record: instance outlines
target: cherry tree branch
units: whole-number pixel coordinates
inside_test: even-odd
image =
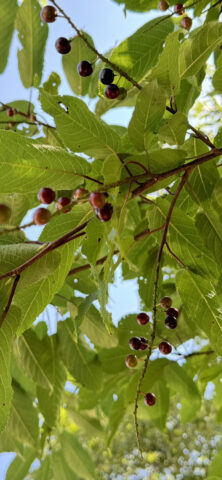
[[[15,295],[16,288],[18,284],[20,277],[20,276],[21,275],[17,274],[14,280],[11,291],[8,302],[4,310],[1,318],[0,319],[0,328],[1,328],[4,321],[6,317],[12,303],[14,295]]]
[[[172,256],[183,268],[187,269],[186,265],[174,254],[169,245],[168,242],[165,242],[165,244],[169,252]]]
[[[1,106],[2,104],[3,110],[11,109],[15,110],[14,111],[15,116],[16,114],[21,116],[27,119],[26,121],[13,121],[13,119],[11,116],[8,121],[0,121],[1,124],[7,124],[12,123],[16,125],[17,124],[25,123],[33,125],[39,125],[44,126],[48,128],[55,129],[55,127],[48,124],[44,122],[42,122],[36,119],[32,121],[31,118],[32,118],[32,114],[26,113],[23,112],[18,110],[14,107],[8,104],[6,104],[0,101]]]

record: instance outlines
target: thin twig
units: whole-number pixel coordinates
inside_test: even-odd
[[[2,316],[0,320],[0,328],[1,328],[4,321],[6,317],[12,303],[13,298],[20,278],[20,276],[21,275],[17,274],[14,280],[8,302],[3,312]]]
[[[169,246],[168,242],[165,242],[165,244],[169,252],[175,260],[183,266],[183,268],[187,269],[186,265],[175,255]]]
[[[14,107],[8,104],[6,104],[0,101],[1,106],[2,104],[3,110],[11,109],[15,110],[14,111],[15,116],[16,114],[21,116],[27,119],[26,121],[13,121],[13,118],[10,118],[8,122],[6,121],[1,121],[0,123],[3,124],[7,123],[7,124],[11,123],[16,124],[20,124],[25,122],[25,123],[33,125],[39,125],[44,126],[48,128],[55,129],[55,127],[48,124],[44,122],[42,122],[36,119],[35,121],[31,121],[30,118],[30,114],[26,113],[23,112],[18,110]]]
[[[175,354],[179,356],[179,358],[183,357],[184,358],[189,358],[195,356],[206,355],[210,355],[216,352],[213,350],[209,350],[207,351],[193,352],[189,354],[185,354],[185,355],[181,353],[176,352]]]

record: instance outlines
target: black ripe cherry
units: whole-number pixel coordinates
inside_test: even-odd
[[[60,197],[57,202],[57,209],[60,210],[64,207],[70,204],[71,200],[67,197]],[[67,213],[70,212],[70,208],[68,208],[64,210],[63,213]]]
[[[192,24],[192,19],[189,17],[185,17],[181,20],[181,24],[184,29],[189,30],[191,28]]]
[[[167,316],[165,320],[165,326],[170,329],[175,329],[177,326],[177,319],[175,317]]]
[[[119,96],[120,92],[119,87],[115,84],[111,84],[106,87],[105,92],[104,92],[106,97],[110,99],[115,99]]]
[[[132,350],[140,350],[141,346],[141,339],[138,337],[132,337],[129,342],[129,345]]]
[[[57,12],[55,7],[51,6],[47,5],[49,6],[46,6],[41,10],[40,15],[42,20],[47,23],[51,23],[55,21],[57,16]]]
[[[182,3],[178,3],[180,4],[176,4],[174,7],[174,12],[178,14],[179,15],[183,15],[184,11],[184,7]]]
[[[134,368],[136,367],[138,362],[137,361],[137,357],[135,355],[129,354],[131,355],[128,355],[125,359],[126,366],[129,368]]]
[[[140,346],[140,350],[146,350],[148,346],[148,340],[146,338],[142,337],[140,337],[141,344]]]
[[[172,303],[172,299],[169,297],[166,296],[161,298],[159,303],[160,303],[161,306],[165,309],[167,309],[171,307]]]
[[[56,40],[55,47],[59,54],[67,54],[69,53],[71,49],[71,45],[69,40],[63,37],[60,37]]]
[[[90,204],[91,204],[93,208],[97,208],[100,209],[104,207],[106,203],[107,195],[106,193],[98,192],[92,192],[89,197]]]
[[[80,62],[77,67],[78,74],[83,77],[87,77],[91,75],[93,71],[92,65],[88,61],[84,60]]]
[[[48,204],[52,203],[55,199],[56,195],[54,191],[52,189],[44,187],[45,188],[40,189],[40,191],[38,193],[38,198],[40,202],[44,204]]]
[[[115,76],[113,70],[109,68],[105,68],[100,72],[99,76],[100,82],[104,84],[104,85],[108,85],[112,84]]]
[[[164,341],[159,344],[159,351],[163,354],[167,355],[171,353],[172,352],[172,348],[171,344],[166,341]]]
[[[84,188],[78,188],[74,193],[74,199],[77,200],[78,200],[86,196],[88,192],[89,191]]]
[[[145,393],[144,400],[145,405],[149,406],[153,406],[156,402],[156,397],[154,393],[147,393],[146,395]]]
[[[167,316],[178,318],[179,312],[178,310],[172,307],[170,307],[166,312]]]
[[[109,221],[111,219],[113,212],[113,207],[110,203],[106,203],[104,207],[100,209],[97,209],[95,210],[96,214],[100,221],[105,222]]]
[[[15,113],[13,107],[12,109],[11,107],[7,109],[7,113],[6,111],[8,117],[12,117],[14,114]]]
[[[9,218],[10,220],[11,214],[11,208],[8,206],[4,204],[0,204],[0,223],[4,223],[8,222]]]
[[[166,11],[169,7],[169,5],[167,1],[165,0],[161,0],[163,1],[160,1],[158,6],[159,10],[164,11]]]
[[[142,325],[146,325],[149,321],[150,319],[149,315],[145,314],[147,313],[142,312],[137,315],[137,320],[138,324]]]
[[[50,211],[44,208],[41,207],[37,209],[34,214],[33,220],[36,225],[43,225],[49,222],[51,215]]]

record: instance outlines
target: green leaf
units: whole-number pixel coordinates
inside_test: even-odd
[[[167,171],[177,167],[184,163],[185,151],[183,150],[179,150],[167,148],[163,148],[160,150],[155,150],[148,155],[148,159],[149,165],[151,171],[157,173],[163,173]],[[159,183],[157,189],[162,188]],[[167,184],[169,184],[169,179],[166,179]],[[156,191],[156,186],[155,189]]]
[[[108,348],[116,346],[118,342],[117,337],[115,331],[110,335],[107,330],[104,324],[100,314],[98,310],[92,305],[88,311],[86,315],[81,324],[81,330],[91,341],[94,345],[105,348]]]
[[[32,401],[26,393],[17,385],[13,385],[14,395],[12,405],[11,414],[7,428],[7,432],[13,436],[16,440],[22,441],[26,444],[35,448],[37,448],[38,436],[39,432],[38,423],[37,409],[33,405]]]
[[[113,402],[111,410],[109,414],[109,424],[108,426],[109,430],[108,441],[108,445],[109,445],[119,426],[122,421],[124,416],[126,412],[125,398],[124,391],[118,395],[118,399],[117,400]]]
[[[60,439],[63,450],[64,457],[70,469],[76,474],[82,478],[87,480],[91,480],[95,478],[94,467],[92,460],[87,450],[83,449],[83,448],[77,439],[77,437],[66,432],[61,435]]]
[[[160,128],[159,133],[160,140],[169,144],[170,145],[181,145],[184,143],[185,139],[185,135],[188,128],[188,123],[187,119],[185,115],[179,112],[177,112],[177,113],[167,120],[166,121],[164,125]]]
[[[99,358],[102,364],[102,367],[105,372],[111,374],[115,374],[122,371],[126,371],[125,359],[129,352],[129,348],[127,347],[117,346],[117,347],[106,349],[101,349],[100,353],[99,354]]]
[[[46,242],[54,240],[63,235],[74,229],[80,225],[88,220],[92,211],[92,209],[89,203],[82,205],[76,205],[72,208],[71,212],[66,214],[62,214],[51,219],[49,223],[45,227],[40,237],[40,240]],[[80,238],[73,241],[72,244],[75,250],[83,240],[80,236]]]
[[[221,23],[217,22],[210,22],[202,26],[193,31],[190,37],[183,42],[180,49],[179,62],[180,79],[192,76],[197,74],[204,65],[210,55],[215,48],[221,44],[222,40],[222,27]]]
[[[139,406],[138,413],[138,417],[146,420],[148,416],[153,422],[156,427],[160,430],[164,430],[166,423],[168,413],[169,409],[170,399],[169,390],[161,377],[160,380],[156,381],[152,387],[152,391],[156,396],[156,401],[155,405],[150,408],[145,405],[143,400]]]
[[[217,68],[214,74],[213,79],[213,85],[216,91],[216,93],[221,93],[222,91],[222,56],[220,56],[217,62]]]
[[[215,257],[215,261],[222,266],[222,228],[221,224],[219,220],[213,213],[209,211],[208,216],[203,213],[198,213],[196,217],[196,225],[199,231],[199,232],[203,239],[206,247]]]
[[[53,479],[56,480],[77,480],[77,477],[68,465],[65,460],[64,455],[64,450],[57,450],[59,451],[54,451],[52,455],[53,475]]]
[[[126,9],[138,12],[143,12],[151,10],[151,9],[156,7],[156,0],[149,0],[148,4],[147,1],[148,0],[139,0],[139,2],[135,2],[135,0],[113,0],[117,3],[120,4],[124,3]]]
[[[53,364],[54,368],[53,383],[53,392],[48,389],[37,386],[37,393],[39,409],[44,416],[46,424],[51,428],[56,424],[58,418],[61,400],[64,389],[66,378],[66,373],[62,363],[59,361],[58,352],[55,348],[55,344],[53,344],[54,355]],[[50,337],[51,342],[54,343],[52,337]]]
[[[155,132],[158,128],[161,119],[165,111],[165,107],[166,101],[165,94],[163,89],[159,87],[156,80],[146,85],[138,95],[134,113],[130,122],[129,127],[129,134],[131,141],[135,144],[138,149],[143,151],[145,148],[145,134],[149,132]]]
[[[103,222],[99,222],[97,218],[95,218],[87,225],[86,230],[86,239],[85,239],[82,247],[82,251],[83,255],[85,255],[90,263],[91,264],[95,265],[98,258],[102,257],[101,253],[100,253],[104,244],[103,238],[104,240],[106,230],[106,226]]]
[[[16,20],[16,28],[18,31],[19,40],[22,46],[22,49],[18,51],[18,64],[20,76],[24,87],[29,88],[34,85],[34,77],[38,77],[37,84],[38,86],[40,84],[42,75],[44,54],[46,42],[48,34],[48,28],[47,24],[41,21],[40,16],[41,8],[37,0],[24,0],[20,8],[19,8]]]
[[[18,6],[17,4],[17,0],[1,0],[1,18],[0,41],[0,73],[3,72],[7,64],[9,51],[12,37],[14,29],[14,23],[16,16]]]
[[[47,456],[41,464],[40,468],[36,471],[34,473],[34,479],[37,480],[48,480],[53,477],[51,477],[52,472],[51,469],[51,456]]]
[[[10,465],[6,475],[6,480],[24,480],[24,479],[28,473],[30,467],[34,460],[36,456],[36,455],[35,451],[27,449],[29,450],[25,452],[25,458],[24,460],[20,459],[22,458],[16,457]]]
[[[61,79],[59,75],[55,72],[52,72],[49,77],[47,81],[43,83],[43,89],[48,93],[52,95],[58,95],[58,89],[61,83]],[[51,132],[47,132],[48,135]]]
[[[209,471],[208,469],[209,476],[209,480],[210,480],[211,477],[222,478],[222,451],[220,450],[214,458],[212,462],[209,466]]]
[[[179,55],[180,43],[178,38],[180,33],[178,31],[169,34],[166,39],[165,45],[164,49],[159,58],[157,66],[153,68],[151,73],[148,77],[150,80],[155,79],[157,80],[159,85],[168,90],[169,94],[178,89],[180,85],[179,68]]]
[[[71,88],[73,92],[77,95],[83,96],[87,94],[91,80],[91,76],[84,78],[79,75],[77,71],[77,67],[78,63],[85,59],[90,63],[95,61],[97,57],[95,53],[88,48],[82,38],[77,35],[77,36],[72,39],[72,49],[68,55],[63,55],[62,61],[65,74]],[[94,46],[93,39],[89,35],[84,32],[82,32],[92,46]]]
[[[94,438],[103,436],[104,432],[102,426],[98,420],[85,414],[80,413],[77,411],[71,406],[68,407],[68,412],[71,418],[80,428],[84,430],[87,435]]]
[[[119,135],[110,127],[102,121],[97,118],[88,108],[82,100],[68,96],[52,96],[42,91],[41,94],[41,100],[44,110],[54,117],[57,128],[66,146],[74,152],[83,152],[91,156],[99,157],[113,153],[118,150],[120,139]],[[65,106],[68,111],[63,108],[61,104]]]

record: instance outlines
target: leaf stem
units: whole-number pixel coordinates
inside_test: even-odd
[[[20,276],[18,273],[14,279],[14,280],[11,291],[8,302],[3,312],[2,316],[0,320],[0,328],[1,328],[4,321],[6,317],[12,303],[13,299],[16,289],[17,286],[20,278]]]

